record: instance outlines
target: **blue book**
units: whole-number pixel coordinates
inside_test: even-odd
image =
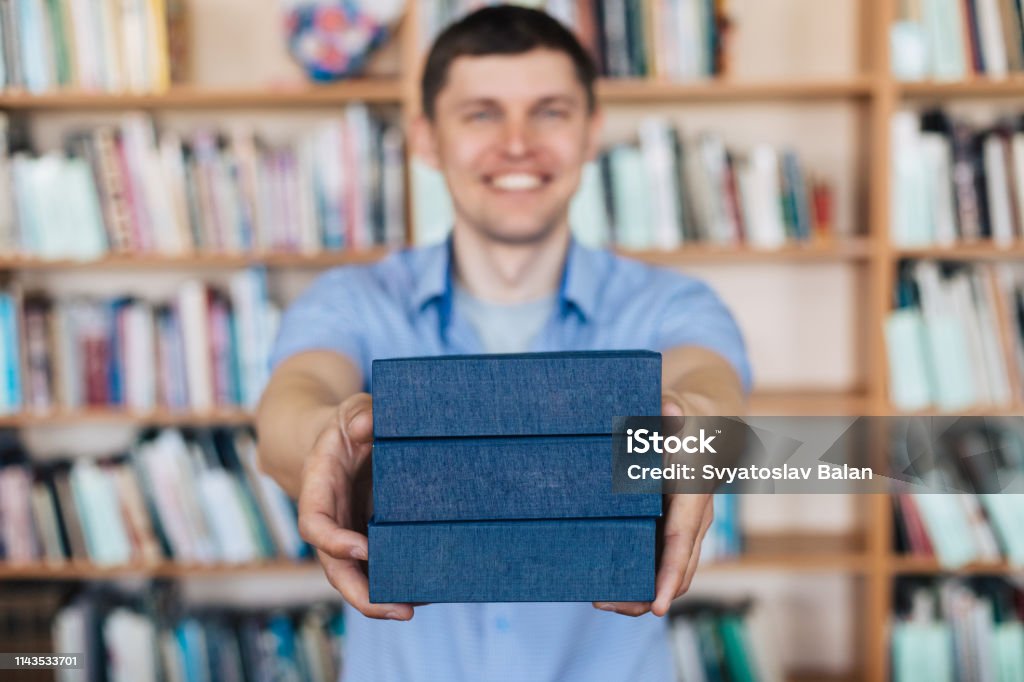
[[[592,351],[578,352],[451,356],[374,360],[372,370],[374,434],[376,438],[417,438],[482,436],[611,435],[614,416],[657,416],[661,410],[661,354],[648,351]]]
[[[649,493],[612,493],[612,436],[563,436],[559,437],[522,437],[377,440],[372,451],[374,515],[378,522],[446,521],[639,516],[659,516],[661,512],[660,480],[649,480]]]
[[[593,601],[651,601],[655,595],[655,520],[649,519],[599,519],[393,524],[369,524],[369,590],[372,603],[516,602]]]

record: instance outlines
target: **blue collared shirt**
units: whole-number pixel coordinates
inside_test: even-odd
[[[483,680],[576,681],[673,680],[664,620],[649,615],[635,619],[596,610],[589,604],[441,604],[418,608],[412,622],[376,621],[346,609],[345,679],[397,682]],[[440,245],[398,252],[373,265],[343,267],[326,272],[286,311],[271,359],[273,367],[294,353],[323,348],[344,354],[361,369],[368,390],[374,358],[481,353],[483,347],[472,325],[454,307],[449,243]],[[727,308],[705,283],[670,270],[651,267],[604,251],[585,248],[574,241],[570,247],[554,312],[533,343],[533,351],[633,349],[663,350],[690,345],[711,349],[729,360],[749,390],[751,376],[742,336]]]

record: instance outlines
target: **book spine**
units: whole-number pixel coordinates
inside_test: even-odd
[[[369,524],[369,590],[372,603],[397,602],[631,601],[650,601],[654,598],[655,526],[653,519],[592,519],[523,521],[397,524]]]

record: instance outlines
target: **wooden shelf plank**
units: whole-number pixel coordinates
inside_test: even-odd
[[[354,101],[397,104],[402,103],[402,80],[381,78],[356,80],[323,86],[305,85],[243,89],[176,86],[163,93],[114,93],[67,91],[39,94],[8,92],[0,94],[0,109],[19,110],[74,110],[240,108],[289,108],[341,104]],[[598,84],[598,96],[604,103],[618,103],[712,101],[840,99],[868,97],[873,91],[873,80],[865,77],[787,81],[736,81],[724,79],[689,82],[675,82],[650,79],[602,79]]]
[[[900,83],[897,88],[902,96],[909,98],[948,97],[1019,97],[1024,96],[1024,76],[1013,76],[999,79],[987,78],[976,78],[959,81],[929,81]]]
[[[1024,566],[1014,566],[1004,561],[994,562],[978,562],[955,568],[944,567],[934,558],[895,555],[890,563],[892,572],[900,575],[911,574],[934,575],[976,575],[981,574],[1004,575],[1024,575]]]
[[[669,265],[712,263],[787,262],[825,262],[865,260],[870,256],[870,242],[865,237],[831,242],[791,243],[776,249],[766,249],[747,246],[725,246],[705,244],[693,244],[670,250],[639,250],[617,249],[618,253],[655,265]]]
[[[868,414],[870,401],[866,391],[851,390],[847,391],[823,391],[819,389],[809,389],[804,391],[799,390],[754,392],[751,397],[748,412],[753,415],[766,416],[860,416]]]
[[[163,93],[114,93],[67,91],[39,94],[0,92],[0,109],[17,110],[73,110],[162,109],[241,108],[286,108],[335,105],[350,102],[366,102],[400,104],[402,100],[401,80],[396,79],[361,79],[321,86],[307,85],[242,89],[187,86],[176,86]]]
[[[318,268],[342,265],[374,262],[386,256],[392,249],[380,247],[364,250],[330,251],[309,254],[280,252],[274,253],[234,254],[226,253],[201,253],[178,256],[154,254],[124,255],[111,255],[92,260],[73,260],[67,259],[51,260],[32,257],[0,256],[0,270],[45,270],[90,269],[102,270],[117,269],[141,269],[164,268],[170,269],[239,268],[255,265],[263,265],[274,268]]]
[[[894,258],[901,259],[932,259],[965,261],[970,260],[1013,260],[1024,259],[1024,242],[1015,242],[1008,245],[998,245],[989,240],[970,243],[960,243],[948,246],[933,246],[909,248],[893,248],[892,253]]]
[[[777,554],[753,554],[717,561],[709,561],[700,565],[698,572],[735,572],[758,571],[802,572],[838,572],[858,574],[867,573],[870,558],[864,553],[847,553],[781,552]]]
[[[1015,405],[993,406],[975,406],[953,411],[937,409],[931,409],[912,412],[902,411],[893,406],[889,407],[889,414],[893,416],[1009,416],[1024,416],[1024,405],[1020,404]]]
[[[128,424],[170,426],[234,425],[251,423],[254,415],[248,410],[226,408],[203,412],[175,411],[160,409],[149,412],[141,412],[112,408],[87,408],[78,410],[63,410],[36,413],[28,412],[4,415],[0,415],[0,427],[26,427],[71,425]]]
[[[32,257],[0,256],[0,270],[126,269],[175,268],[238,268],[253,265],[263,265],[274,268],[318,268],[357,263],[368,263],[381,259],[394,249],[384,247],[353,251],[332,251],[309,254],[293,253],[232,254],[226,253],[202,253],[180,256],[153,254],[125,255],[112,255],[92,260],[51,260]],[[670,265],[699,263],[796,262],[828,262],[866,260],[870,253],[870,244],[867,239],[859,238],[837,242],[794,243],[773,250],[739,246],[735,247],[700,244],[690,245],[675,250],[618,250],[621,254],[653,264]]]
[[[873,80],[865,77],[846,79],[778,81],[749,81],[722,79],[713,79],[691,82],[676,82],[652,79],[602,79],[598,84],[598,97],[602,102],[620,104],[661,102],[676,103],[707,101],[755,101],[778,100],[841,99],[868,97],[873,91]]]
[[[203,577],[239,574],[270,574],[288,572],[307,572],[319,568],[319,564],[312,561],[293,562],[283,559],[263,562],[235,564],[190,564],[171,562],[163,562],[151,564],[134,564],[104,567],[84,562],[71,562],[64,564],[18,564],[0,563],[0,580],[95,580],[137,576],[150,577]]]

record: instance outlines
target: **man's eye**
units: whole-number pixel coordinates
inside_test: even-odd
[[[468,113],[467,119],[471,121],[489,121],[494,120],[497,116],[496,112],[483,110],[485,111],[479,111]]]
[[[538,113],[540,118],[549,119],[564,119],[568,117],[568,111],[564,109],[551,108],[547,108],[539,111]]]

